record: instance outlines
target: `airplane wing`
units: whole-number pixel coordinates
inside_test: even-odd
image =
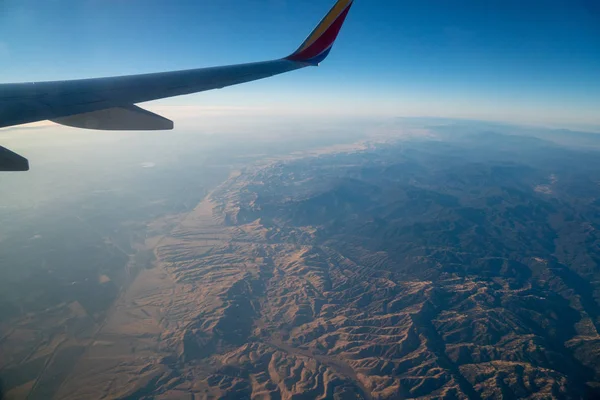
[[[136,106],[137,103],[220,88],[265,78],[310,66],[316,66],[327,57],[354,0],[339,0],[297,50],[288,57],[271,61],[169,72],[127,76],[51,82],[0,84],[0,128],[44,120],[50,120],[59,124],[80,128],[106,130],[164,130],[173,128],[172,121]],[[27,160],[6,149],[0,148],[0,171],[29,170]]]

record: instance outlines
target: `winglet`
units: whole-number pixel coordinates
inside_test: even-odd
[[[329,53],[333,45],[353,3],[353,0],[338,0],[334,6],[307,38],[296,52],[285,58],[289,60],[307,63],[313,65],[317,65],[325,59]]]

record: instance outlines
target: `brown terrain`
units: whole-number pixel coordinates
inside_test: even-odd
[[[25,321],[1,338],[4,363],[19,362],[20,385],[12,384],[7,397],[54,398],[189,399],[217,398],[248,399],[363,399],[594,398],[600,395],[600,323],[597,218],[599,189],[588,189],[590,161],[577,158],[573,165],[558,167],[553,157],[567,159],[561,148],[547,158],[516,163],[514,154],[497,149],[482,157],[480,148],[458,143],[464,154],[456,156],[436,141],[411,144],[389,145],[274,161],[243,169],[208,195],[192,212],[155,221],[145,245],[154,251],[153,267],[142,270],[116,300],[100,324],[75,302],[48,312],[44,324],[57,327],[51,341],[40,342]],[[526,152],[543,144],[501,139]],[[29,366],[33,372],[35,363],[43,365],[43,373],[31,380],[22,377]]]

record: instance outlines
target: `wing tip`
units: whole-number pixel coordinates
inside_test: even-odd
[[[338,0],[332,8],[321,21],[299,48],[292,54],[284,59],[311,64],[316,66],[328,56],[342,27],[354,0]]]

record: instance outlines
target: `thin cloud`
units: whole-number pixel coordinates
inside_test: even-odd
[[[37,130],[51,127],[55,127],[58,125],[50,121],[44,120],[46,121],[40,121],[32,123],[15,126],[0,128],[0,134],[9,132],[14,131],[33,130]]]
[[[270,111],[270,109],[266,107],[223,106],[212,106],[190,105],[150,105],[146,106],[142,105],[142,107],[148,110],[164,116],[168,118],[189,119],[204,116],[215,116],[238,115],[242,114],[249,115],[253,115],[258,113],[262,113]]]

